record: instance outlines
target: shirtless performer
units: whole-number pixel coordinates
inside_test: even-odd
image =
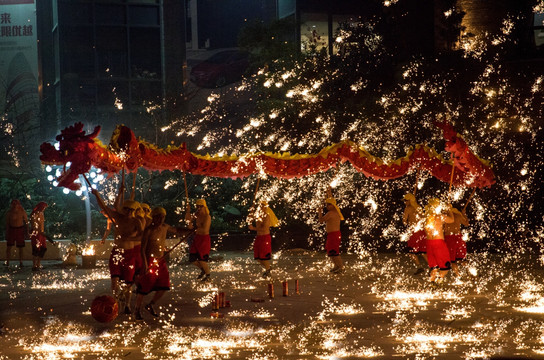
[[[118,298],[121,294],[125,294],[125,306],[124,310],[125,314],[131,314],[130,303],[131,292],[130,289],[134,281],[136,256],[140,255],[134,253],[134,242],[140,242],[145,225],[144,218],[136,216],[136,212],[139,208],[139,204],[131,200],[125,200],[120,211],[112,209],[105,204],[97,190],[93,188],[92,192],[96,197],[99,206],[107,215],[111,219],[115,226],[116,234],[114,244],[117,248],[114,255],[114,250],[112,250],[112,255],[110,258],[116,266],[121,263],[119,278],[126,284],[122,290],[115,294]]]
[[[340,210],[336,204],[336,200],[330,196],[325,201],[327,212],[323,215],[321,209],[318,210],[319,222],[326,224],[327,238],[325,246],[326,251],[333,264],[333,268],[329,271],[332,273],[342,273],[344,270],[344,266],[340,254],[341,233],[340,230],[340,221],[344,220]]]
[[[466,243],[463,239],[461,232],[461,225],[469,226],[469,222],[464,209],[462,212],[452,206],[452,210],[454,217],[454,221],[451,223],[446,223],[444,226],[445,241],[450,253],[451,268],[458,277],[460,275],[458,263],[459,262],[465,259],[467,251],[466,247]]]
[[[140,275],[143,265],[142,259],[140,255],[141,253],[141,244],[143,233],[142,231],[142,236],[137,236],[133,238],[132,250],[131,254],[134,258],[134,284],[136,281],[138,276]],[[144,230],[150,225],[152,221],[151,214],[151,209],[149,205],[145,203],[139,203],[139,207],[136,213],[136,217],[143,219],[144,223]]]
[[[164,256],[169,250],[166,249],[166,238],[168,233],[179,234],[185,230],[175,228],[163,222],[167,212],[163,207],[158,207],[153,209],[150,213],[152,220],[146,229],[142,238],[141,251],[141,256],[143,264],[142,268],[142,272],[137,282],[137,296],[136,301],[135,316],[137,320],[142,320],[141,309],[144,296],[155,290],[154,298],[144,307],[152,316],[159,317],[153,306],[162,298],[166,291],[170,290],[170,282],[168,268]]]
[[[199,268],[201,271],[197,278],[203,282],[207,282],[211,281],[209,265],[209,255],[211,248],[211,239],[209,234],[211,223],[211,217],[205,199],[200,199],[196,201],[196,212],[192,218],[186,218],[189,222],[188,227],[190,229],[194,229],[193,220],[196,225],[196,233],[189,249],[189,261]]]
[[[425,208],[425,230],[427,237],[427,258],[429,266],[431,270],[430,279],[431,282],[442,283],[445,276],[449,270],[451,265],[449,252],[446,244],[444,240],[444,236],[443,227],[445,223],[451,223],[455,220],[450,206],[445,209],[438,198],[431,198]]]
[[[254,259],[258,261],[264,269],[265,271],[262,275],[263,279],[270,277],[271,267],[271,255],[272,249],[271,244],[270,227],[274,227],[278,225],[278,220],[271,208],[270,209],[267,201],[262,201],[254,213],[250,214],[248,218],[249,225],[249,229],[257,232],[253,247],[254,253]]]
[[[103,236],[101,243],[104,244],[107,237],[113,228],[114,233],[113,238],[113,245],[110,253],[109,264],[109,268],[110,274],[112,295],[117,299],[120,295],[119,279],[120,279],[122,272],[122,267],[124,256],[124,252],[121,246],[121,237],[119,236],[118,227],[114,225],[113,221],[105,211],[101,209],[101,213],[107,218],[107,228]],[[119,212],[123,212],[121,204],[124,190],[124,184],[121,183],[118,194],[114,201],[113,210]]]
[[[422,255],[425,260],[427,260],[426,245],[427,238],[422,224],[423,218],[423,212],[414,195],[409,193],[404,196],[406,206],[403,215],[403,223],[408,226],[411,235],[407,243],[408,253],[413,260],[417,267],[417,269],[414,275],[419,275],[425,271],[419,259],[418,255]]]
[[[25,238],[28,228],[28,219],[27,214],[18,199],[12,200],[10,208],[6,215],[6,230],[5,237],[7,242],[6,251],[6,266],[8,266],[11,258],[11,251],[14,245],[18,248],[20,265],[21,269],[23,266],[23,251],[25,244]]]
[[[50,242],[54,245],[56,244],[49,236],[45,234],[44,229],[44,225],[45,221],[43,212],[48,205],[44,202],[39,202],[35,207],[32,212],[30,216],[30,232],[32,249],[33,261],[33,271],[41,271],[41,261],[47,249],[46,240]]]

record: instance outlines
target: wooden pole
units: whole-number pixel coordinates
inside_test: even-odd
[[[189,202],[188,190],[186,176],[185,172],[183,172],[184,185],[185,189],[186,201],[187,205]]]
[[[452,167],[450,181],[448,193],[449,193],[448,197],[451,193],[452,185],[453,181],[455,166],[455,159],[453,154],[452,159],[453,162]]]
[[[120,191],[119,198],[119,200],[121,204],[124,202],[124,198],[125,194],[124,195],[125,181],[125,167],[123,166],[122,170],[122,174],[120,190],[121,189],[124,191]]]
[[[466,209],[476,190],[476,187],[474,187],[474,188],[466,202],[465,206],[464,206],[462,211],[464,212]]]
[[[91,183],[90,182],[86,176],[85,174],[81,174],[86,182],[89,188],[92,189]]]
[[[165,251],[162,258],[161,259],[165,256],[171,252],[180,245],[183,241],[196,232],[196,229],[194,229],[191,231],[186,235],[181,238],[180,239],[177,244],[175,244],[172,248]]]
[[[329,183],[327,191],[327,198],[333,198],[332,188],[330,184],[331,183]],[[340,160],[338,160],[336,164],[336,165],[333,178],[337,176],[339,172],[340,162]]]
[[[136,185],[137,169],[133,174],[133,179],[131,195],[130,199],[133,200],[135,199],[135,189]]]
[[[254,193],[252,204],[253,206],[255,203],[255,202],[257,194],[259,187],[260,182],[260,178],[257,179],[256,187]]]
[[[418,167],[416,174],[416,179],[414,187],[413,194],[415,196],[417,191],[419,178],[420,172],[420,167]]]

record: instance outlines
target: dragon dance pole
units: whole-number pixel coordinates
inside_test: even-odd
[[[185,218],[186,222],[187,222],[191,221],[190,206],[189,202],[188,189],[187,184],[186,175],[185,171],[183,171],[183,175],[185,191],[186,199],[186,211]]]
[[[253,198],[252,205],[256,204],[255,203],[256,198],[259,187],[260,182],[260,178],[258,177],[255,190]]]
[[[415,196],[417,191],[419,178],[420,173],[421,169],[421,168],[419,165],[417,170],[416,177],[413,193],[414,197]]]
[[[92,228],[91,219],[91,212],[90,205],[89,192],[89,188],[91,188],[91,185],[85,174],[82,174],[83,177],[87,185],[84,190],[85,196],[84,203],[85,201],[86,222],[86,241],[90,243],[91,237],[91,226]]]
[[[121,189],[124,189],[125,183],[125,169],[124,164],[122,169],[121,176]],[[120,192],[120,202],[121,204],[124,203],[124,191]]]
[[[189,204],[188,187],[187,186],[186,174],[184,170],[183,175],[184,183],[186,199],[186,204]]]
[[[451,197],[451,192],[453,180],[455,167],[455,157],[452,153],[452,162],[453,160],[452,167],[450,180],[448,194],[448,199],[452,198]],[[450,201],[452,200],[447,200]]]
[[[465,206],[464,206],[462,211],[464,212],[466,209],[476,190],[476,187],[474,187],[474,188],[466,202]]]
[[[130,199],[133,200],[135,199],[135,190],[136,184],[137,170],[137,168],[133,174],[133,181],[132,186],[131,195]]]

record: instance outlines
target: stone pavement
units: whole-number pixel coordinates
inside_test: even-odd
[[[484,253],[472,255],[460,278],[449,277],[441,287],[430,284],[424,275],[413,276],[415,269],[406,255],[382,254],[343,255],[348,269],[342,274],[330,274],[328,261],[323,254],[299,249],[276,252],[272,282],[275,292],[273,300],[268,297],[269,280],[261,279],[262,271],[249,252],[213,252],[212,270],[213,282],[206,284],[196,281],[197,269],[186,262],[186,248],[182,248],[170,261],[172,288],[161,302],[159,319],[143,311],[144,321],[123,314],[107,325],[95,321],[90,314],[90,305],[95,296],[109,293],[109,278],[106,262],[100,259],[95,270],[60,266],[60,261],[46,261],[43,272],[32,273],[29,265],[21,270],[13,266],[0,272],[0,321],[3,325],[0,338],[0,359],[354,359],[372,358],[383,359],[485,359],[489,358],[544,359],[544,287],[542,265],[537,257],[498,256]],[[230,306],[216,312],[211,308],[217,291],[225,293]],[[288,281],[288,296],[282,296],[282,281]],[[298,280],[300,294],[295,294],[295,280]]]

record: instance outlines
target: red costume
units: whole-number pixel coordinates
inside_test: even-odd
[[[140,276],[138,280],[137,291],[140,294],[146,295],[153,291],[170,290],[170,284],[169,273],[166,262],[163,258],[158,259],[151,257],[147,259],[148,263],[148,267],[147,271]]]
[[[143,267],[143,263],[141,255],[141,244],[138,245],[137,245],[133,248],[135,259],[135,273],[138,274],[141,272],[141,268]]]
[[[124,249],[121,248],[115,245],[114,246],[110,254],[109,263],[109,269],[111,278],[116,277],[120,277],[122,272],[122,265],[124,257]]]
[[[123,260],[121,263],[121,270],[120,279],[126,283],[130,284],[134,283],[135,273],[136,275],[136,269],[137,257],[141,257],[140,252],[136,252],[133,247],[133,249],[124,249],[124,255]]]
[[[190,262],[199,261],[208,261],[211,248],[211,239],[209,235],[196,234],[190,247],[189,254],[189,258]]]
[[[427,260],[430,268],[438,268],[441,270],[449,270],[451,266],[450,259],[449,251],[447,245],[443,239],[427,239]]]
[[[427,238],[426,234],[424,230],[419,230],[421,231],[414,232],[410,237],[407,243],[408,251],[411,253],[415,254],[419,254],[426,253],[427,251]]]
[[[46,244],[46,239],[45,235],[41,234],[33,235],[35,234],[31,235],[32,255],[35,256],[39,256],[37,257],[43,258],[44,255],[47,249]]]
[[[272,247],[271,246],[271,237],[269,233],[265,235],[257,235],[255,239],[253,248],[254,252],[254,260],[270,260],[271,258]]]
[[[327,238],[325,246],[326,251],[328,256],[339,256],[340,252],[341,235],[341,231],[333,231],[335,232],[331,232],[327,233]]]
[[[10,226],[7,229],[6,236],[7,246],[11,246],[15,245],[18,247],[24,247],[25,245],[26,226],[22,226],[18,227],[14,227]]]
[[[466,243],[463,239],[461,234],[457,234],[453,235],[445,235],[445,241],[449,251],[450,257],[450,261],[453,262],[464,260],[466,256],[467,252]]]

